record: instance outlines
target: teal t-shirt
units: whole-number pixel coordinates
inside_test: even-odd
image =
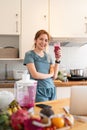
[[[34,63],[35,66],[37,71],[41,73],[48,74],[50,69],[50,64],[53,64],[52,58],[49,56],[51,55],[49,55],[45,52],[44,51],[44,55],[45,56],[41,57],[38,55],[32,50],[30,51],[29,51],[25,53],[24,64],[25,65],[29,63]],[[53,82],[52,78],[48,78],[46,79],[38,79],[37,82],[38,80],[37,88],[51,88],[55,87]],[[31,75],[29,76],[33,79]]]
[[[45,101],[52,100],[56,99],[56,91],[54,83],[52,79],[53,78],[47,78],[45,79],[35,79],[39,82],[37,82],[37,86],[36,97],[35,102],[40,102]],[[44,55],[45,56],[41,57],[38,55],[32,50],[27,52],[26,52],[24,60],[24,65],[28,64],[29,63],[34,63],[35,66],[37,71],[41,73],[48,74],[50,69],[50,64],[53,64],[52,58],[45,52],[44,51]],[[31,80],[32,79],[33,79],[31,75],[30,73]]]

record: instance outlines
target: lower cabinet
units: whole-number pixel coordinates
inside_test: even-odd
[[[70,97],[70,93],[71,87],[56,87],[57,100],[58,99],[69,98]]]

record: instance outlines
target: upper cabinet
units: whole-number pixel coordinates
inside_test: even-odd
[[[7,36],[7,35],[12,37],[12,35],[17,36],[18,42],[14,42],[17,44],[13,46],[16,47],[19,49],[19,59],[24,59],[25,53],[27,51],[33,49],[34,43],[34,37],[37,31],[41,29],[44,29],[48,31],[52,37],[71,37],[83,37],[81,38],[87,37],[87,0],[78,0],[80,1],[72,0],[73,1],[67,0],[23,0],[0,0],[0,36]],[[7,39],[5,42],[1,42],[0,40],[0,47],[4,46],[5,45],[1,45],[6,43],[5,47],[6,46],[10,46],[14,44],[10,43],[12,44],[7,43]],[[1,40],[2,38],[2,37],[0,38]]]
[[[20,58],[23,59],[26,51],[31,50],[33,48],[34,44],[34,37],[37,31],[41,29],[44,29],[48,31],[48,0],[36,0],[38,1],[30,0],[22,0],[22,27],[20,39]]]
[[[73,1],[69,0],[50,0],[50,34],[54,37],[87,37],[87,0],[78,0],[80,1],[72,0]]]
[[[0,0],[0,35],[19,35],[20,33],[20,0]]]

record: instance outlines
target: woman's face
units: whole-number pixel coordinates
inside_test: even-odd
[[[45,34],[41,34],[35,41],[36,48],[40,50],[44,50],[48,44],[48,36]]]

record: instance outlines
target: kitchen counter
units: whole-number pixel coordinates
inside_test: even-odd
[[[0,88],[13,88],[16,81],[19,81],[17,80],[13,80],[15,79],[11,80],[0,80]]]
[[[0,83],[0,88],[13,88],[14,87],[14,83]]]
[[[40,103],[47,104],[52,106],[52,110],[53,110],[55,114],[65,113],[63,109],[64,106],[69,106],[70,100],[68,99],[59,99],[61,100],[48,101],[44,102],[40,102]],[[85,123],[78,121],[75,120],[75,123],[73,127],[68,130],[87,130],[87,123]],[[37,107],[35,107],[35,112],[36,116],[38,112],[39,113],[41,109]],[[65,130],[64,128],[63,130]],[[39,104],[39,103],[38,102],[38,104]]]
[[[78,85],[78,86],[87,85],[87,80],[83,81],[85,80],[81,81],[73,81],[61,82],[59,80],[55,80],[54,83],[56,87],[69,87],[73,86]]]
[[[55,80],[54,83],[56,87],[69,87],[77,85],[80,86],[85,85],[83,86],[87,85],[87,80],[85,81],[74,81],[60,82],[59,80]],[[8,83],[4,82],[2,83],[1,81],[0,84],[0,88],[13,88],[14,87],[14,83],[16,82],[6,82]]]

